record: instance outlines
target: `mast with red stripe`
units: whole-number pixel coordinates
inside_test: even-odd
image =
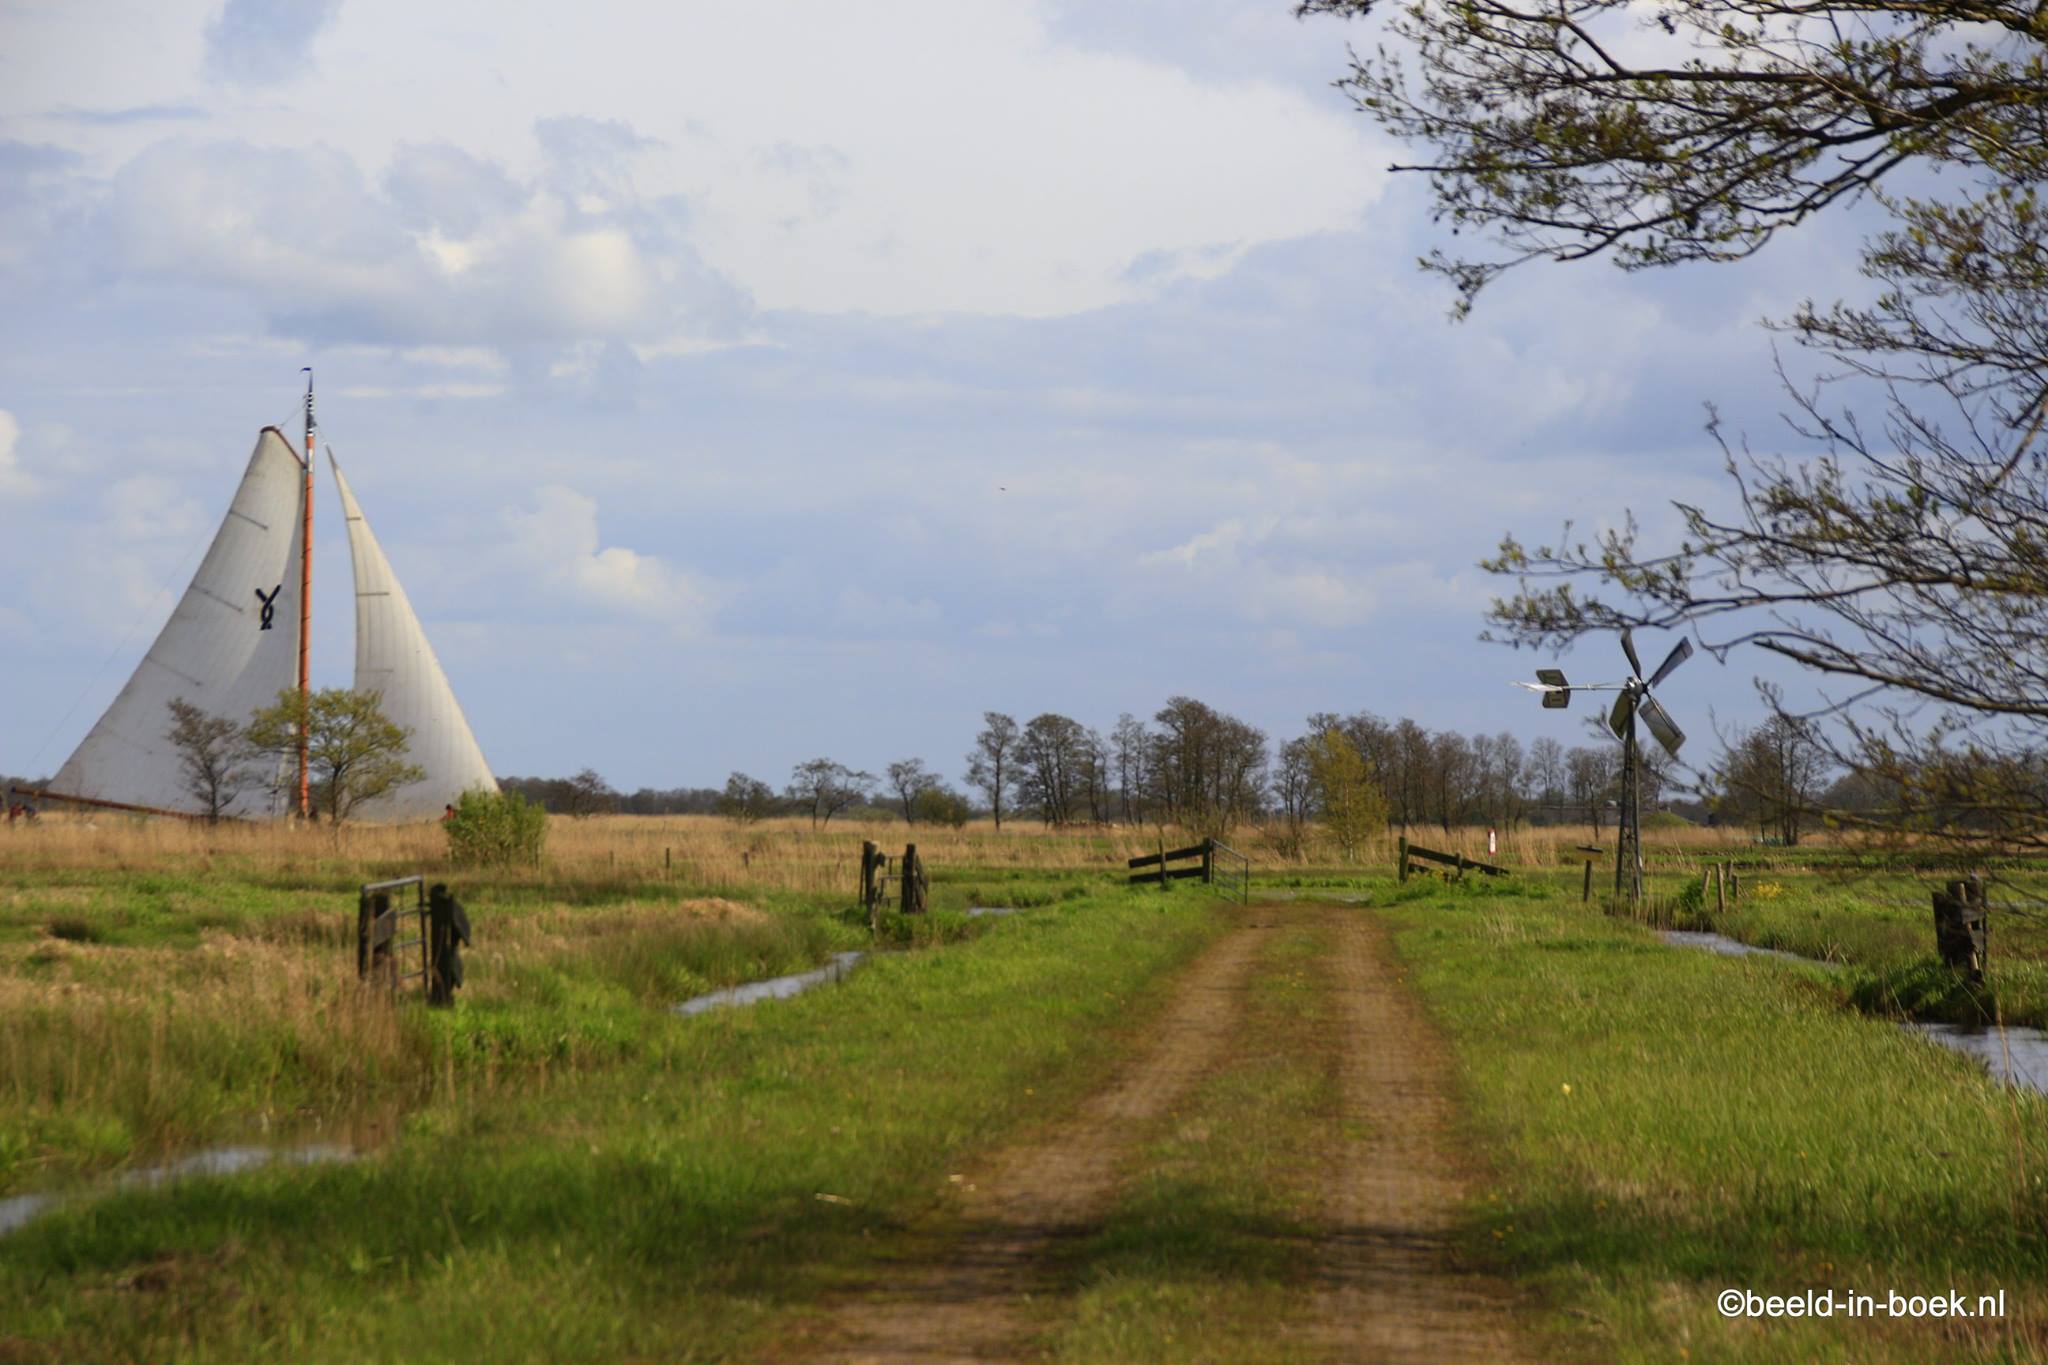
[[[301,584],[299,606],[298,673],[301,709],[297,751],[298,771],[298,809],[301,820],[310,818],[309,745],[310,701],[309,651],[310,635],[310,596],[314,495],[314,448],[316,436],[313,378],[312,367],[304,367],[308,377],[305,401],[303,454],[305,458],[302,521]]]

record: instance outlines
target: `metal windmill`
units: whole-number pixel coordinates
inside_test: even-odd
[[[1663,749],[1675,759],[1685,736],[1651,692],[1693,654],[1691,640],[1682,638],[1653,673],[1646,679],[1629,629],[1621,632],[1621,646],[1633,671],[1623,682],[1571,685],[1559,668],[1537,669],[1537,683],[1518,682],[1514,685],[1542,694],[1542,706],[1553,709],[1568,707],[1571,691],[1615,691],[1619,694],[1607,720],[1610,728],[1623,745],[1622,788],[1618,821],[1615,894],[1641,900],[1643,867],[1641,851],[1640,773],[1641,759],[1636,723],[1639,715]]]

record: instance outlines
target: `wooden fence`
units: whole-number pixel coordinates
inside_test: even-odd
[[[1508,869],[1467,857],[1461,853],[1453,854],[1429,849],[1410,843],[1404,835],[1398,839],[1398,880],[1405,881],[1409,877],[1411,860],[1428,861],[1454,868],[1456,877],[1461,881],[1467,869],[1474,869],[1490,876],[1508,876]]]
[[[1127,881],[1132,884],[1154,883],[1164,887],[1170,880],[1197,879],[1212,886],[1222,884],[1245,903],[1249,903],[1250,881],[1250,862],[1248,857],[1212,838],[1207,838],[1197,845],[1175,850],[1166,850],[1128,860],[1128,868],[1133,869]],[[1216,871],[1219,862],[1229,863],[1233,870],[1226,883],[1218,883]],[[1172,867],[1170,863],[1199,859],[1196,866]],[[1138,872],[1139,868],[1158,868],[1154,871]]]

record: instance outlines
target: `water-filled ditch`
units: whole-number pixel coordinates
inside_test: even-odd
[[[1994,1076],[2027,1089],[2048,1094],[2048,1031],[2026,1027],[1968,1026],[1937,1022],[1905,1021],[1901,1025],[1916,1036],[1971,1057],[1987,1067]],[[1661,931],[1660,938],[1668,944],[1706,950],[1729,956],[1762,956],[1832,968],[1839,965],[1744,943],[1713,932]]]

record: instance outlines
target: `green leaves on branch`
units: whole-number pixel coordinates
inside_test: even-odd
[[[244,734],[251,748],[285,759],[295,757],[302,732],[305,736],[314,811],[324,811],[332,824],[342,824],[359,806],[426,776],[422,768],[405,760],[411,732],[385,717],[377,693],[340,688],[321,689],[305,695],[291,688],[280,691],[276,704],[255,711]]]

